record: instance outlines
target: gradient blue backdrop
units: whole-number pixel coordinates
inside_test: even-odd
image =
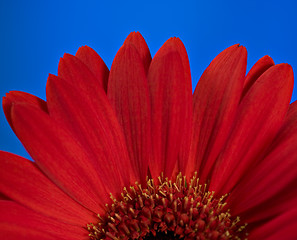
[[[297,73],[297,5],[295,0],[269,1],[227,1],[192,1],[181,0],[175,1],[103,1],[99,0],[69,1],[58,0],[46,1],[19,1],[0,0],[0,29],[1,33],[0,44],[0,93],[1,97],[11,90],[18,90],[25,91],[45,99],[45,87],[48,73],[56,74],[59,59],[65,52],[74,54],[81,45],[89,45],[97,51],[110,68],[114,56],[128,34],[132,31],[140,31],[145,38],[153,55],[168,38],[175,36],[181,38],[187,49],[190,62],[194,87],[203,71],[217,54],[228,46],[238,43],[247,47],[248,51],[248,70],[261,56],[270,55],[277,63],[286,62],[292,65]],[[28,157],[26,152],[9,127],[1,110],[0,115],[0,149]],[[293,100],[297,100],[297,88],[295,86]]]

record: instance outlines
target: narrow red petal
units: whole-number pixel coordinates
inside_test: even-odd
[[[187,126],[185,126],[187,130],[184,133],[184,135],[180,145],[180,151],[178,161],[178,171],[185,173],[188,162],[191,143],[192,127],[192,120],[190,120],[193,116],[193,108],[192,108],[185,110],[189,112],[187,116],[185,116],[187,119]],[[184,70],[185,78],[185,82],[187,90],[185,91],[191,91],[192,94],[192,90],[192,86],[193,85],[189,86],[189,82],[193,83],[192,82],[190,65],[186,49],[184,45],[181,40],[177,38],[173,38],[172,42],[170,40],[165,43],[169,46],[170,46],[179,53],[179,55],[181,58]],[[190,104],[193,104],[193,98],[191,94]]]
[[[99,55],[91,48],[87,46],[84,46],[79,48],[75,56],[83,62],[89,69],[93,74],[97,80],[98,84],[99,85],[103,88],[106,93],[107,91],[108,79],[109,71],[106,65]]]
[[[211,187],[220,193],[224,193],[229,192],[236,185],[239,180],[245,173],[252,166],[261,158],[276,135],[283,123],[289,104],[293,88],[293,72],[291,66],[287,64],[280,64],[269,68],[255,83],[250,90],[242,100],[238,110],[236,119],[233,126],[232,132],[223,152],[221,154],[217,164],[215,174],[211,182]]]
[[[62,125],[64,129],[69,130],[75,138],[83,147],[83,151],[87,152],[89,156],[88,161],[92,170],[99,175],[99,179],[94,182],[98,181],[98,186],[103,182],[102,189],[106,188],[108,193],[120,193],[123,186],[129,184],[129,176],[135,181],[131,168],[125,141],[122,132],[112,108],[107,99],[107,97],[103,90],[98,91],[95,97],[89,95],[83,90],[78,90],[70,84],[62,79],[50,74],[47,85],[47,97],[50,116]],[[104,196],[101,200],[109,201]],[[82,162],[79,164],[86,164]]]
[[[17,102],[22,103],[31,104],[41,109],[45,112],[48,112],[47,107],[47,105],[45,101],[35,96],[28,93],[23,92],[19,91],[12,91],[8,93],[7,93],[5,97],[3,97],[3,103],[2,101],[3,107],[3,108],[6,118],[12,129],[13,129],[13,127],[11,117],[11,108],[13,104],[13,103]]]
[[[28,160],[10,153],[0,152],[0,161],[1,165],[0,172],[0,191],[13,200],[29,208],[46,216],[48,216],[73,225],[81,226],[92,220],[93,220],[92,213],[80,205],[64,193],[45,176],[40,171],[36,166],[36,164]]]
[[[0,239],[54,239],[67,240],[71,239],[75,240],[79,240],[87,238],[88,232],[83,228],[84,226],[79,227],[63,223],[62,221],[52,219],[36,213],[14,202],[10,201],[0,201]]]
[[[176,38],[172,38],[167,41],[157,53],[153,59],[148,72],[148,80],[150,92],[152,116],[152,134],[153,140],[152,153],[152,158],[149,166],[153,176],[158,176],[162,172],[169,177],[178,166],[181,170],[187,159],[184,159],[185,148],[189,146],[190,142],[192,119],[192,104],[191,81],[188,65],[187,53],[180,48],[181,42]]]
[[[151,56],[149,49],[144,39],[140,33],[138,32],[133,32],[129,34],[124,43],[124,44],[128,44],[126,43],[133,45],[138,52],[139,55],[144,67],[145,71],[145,73],[147,73],[152,59]]]
[[[219,153],[222,149],[228,136],[234,120],[242,91],[246,68],[247,55],[246,48],[235,45],[225,50],[216,57],[205,71],[198,82],[193,98],[194,103],[193,130],[192,143],[190,155],[190,161],[188,165],[188,174],[198,170],[202,181],[206,181],[212,169],[216,159]]]
[[[30,105],[20,104],[14,104],[12,111],[12,119],[16,134],[31,156],[46,175],[51,179],[68,194],[86,207],[95,212],[102,208],[103,202],[109,196],[105,196],[109,193],[105,191],[100,180],[100,172],[97,172],[91,163],[90,157],[74,137],[64,128],[52,119],[46,114],[38,109]]]
[[[264,239],[271,240],[278,240],[280,239],[293,240],[297,239],[297,235],[296,231],[297,225],[296,217],[297,213],[297,208],[295,207],[291,209],[289,209],[281,215],[263,225],[263,226],[258,227],[253,231],[249,234],[249,239],[252,240]]]
[[[248,91],[258,78],[268,69],[273,66],[274,66],[274,62],[272,58],[268,56],[264,56],[255,63],[247,75],[244,82],[244,88],[242,94],[242,99]]]
[[[148,165],[148,161],[151,151],[151,118],[149,92],[145,70],[142,59],[134,46],[127,42],[123,46],[118,52],[111,67],[108,89],[108,97],[116,113],[125,136],[133,170],[136,174],[137,178],[144,182],[146,180]]]

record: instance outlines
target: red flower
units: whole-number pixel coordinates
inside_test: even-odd
[[[225,50],[215,58],[203,74],[192,97],[190,68],[186,51],[181,41],[177,38],[168,39],[152,60],[147,46],[140,33],[131,33],[115,57],[110,72],[99,56],[90,47],[81,47],[74,57],[66,53],[59,63],[58,76],[49,75],[46,91],[47,102],[27,93],[12,91],[3,99],[3,106],[7,119],[15,133],[35,161],[33,162],[7,152],[0,152],[0,168],[1,213],[0,233],[1,239],[57,239],[61,240],[104,239],[169,239],[177,238],[194,239],[296,239],[297,215],[297,166],[297,103],[290,103],[293,86],[293,71],[288,64],[275,65],[271,58],[266,56],[259,60],[245,77],[247,53],[244,47],[235,45]]]

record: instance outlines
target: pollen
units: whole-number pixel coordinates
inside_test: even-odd
[[[104,215],[98,215],[98,222],[87,224],[90,240],[106,239],[115,240],[142,239],[146,240],[155,239],[213,239],[247,239],[246,224],[242,224],[239,217],[232,217],[229,210],[225,210],[227,194],[219,198],[215,197],[215,193],[208,190],[208,186],[199,183],[199,178],[197,178],[197,173],[187,182],[187,178],[180,173],[173,179],[164,178],[162,174],[156,180],[148,179],[145,186],[136,183],[128,188],[124,188],[120,198],[116,199],[111,194],[112,204],[106,206],[106,210]]]

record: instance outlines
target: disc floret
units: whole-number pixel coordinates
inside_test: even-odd
[[[98,223],[94,223],[88,224],[89,235],[91,240],[103,239],[122,240],[135,239],[172,239],[176,238],[193,239],[244,239],[246,236],[245,231],[245,225],[239,225],[240,221],[239,217],[232,218],[229,210],[225,211],[226,200],[227,194],[219,198],[214,197],[214,192],[208,191],[207,185],[199,184],[199,179],[196,172],[188,183],[186,177],[179,174],[172,180],[164,179],[162,175],[155,180],[147,179],[146,186],[142,186],[136,182],[134,185],[124,189],[119,200],[110,195],[113,202],[110,206],[106,204],[106,212],[103,216],[98,215]]]

